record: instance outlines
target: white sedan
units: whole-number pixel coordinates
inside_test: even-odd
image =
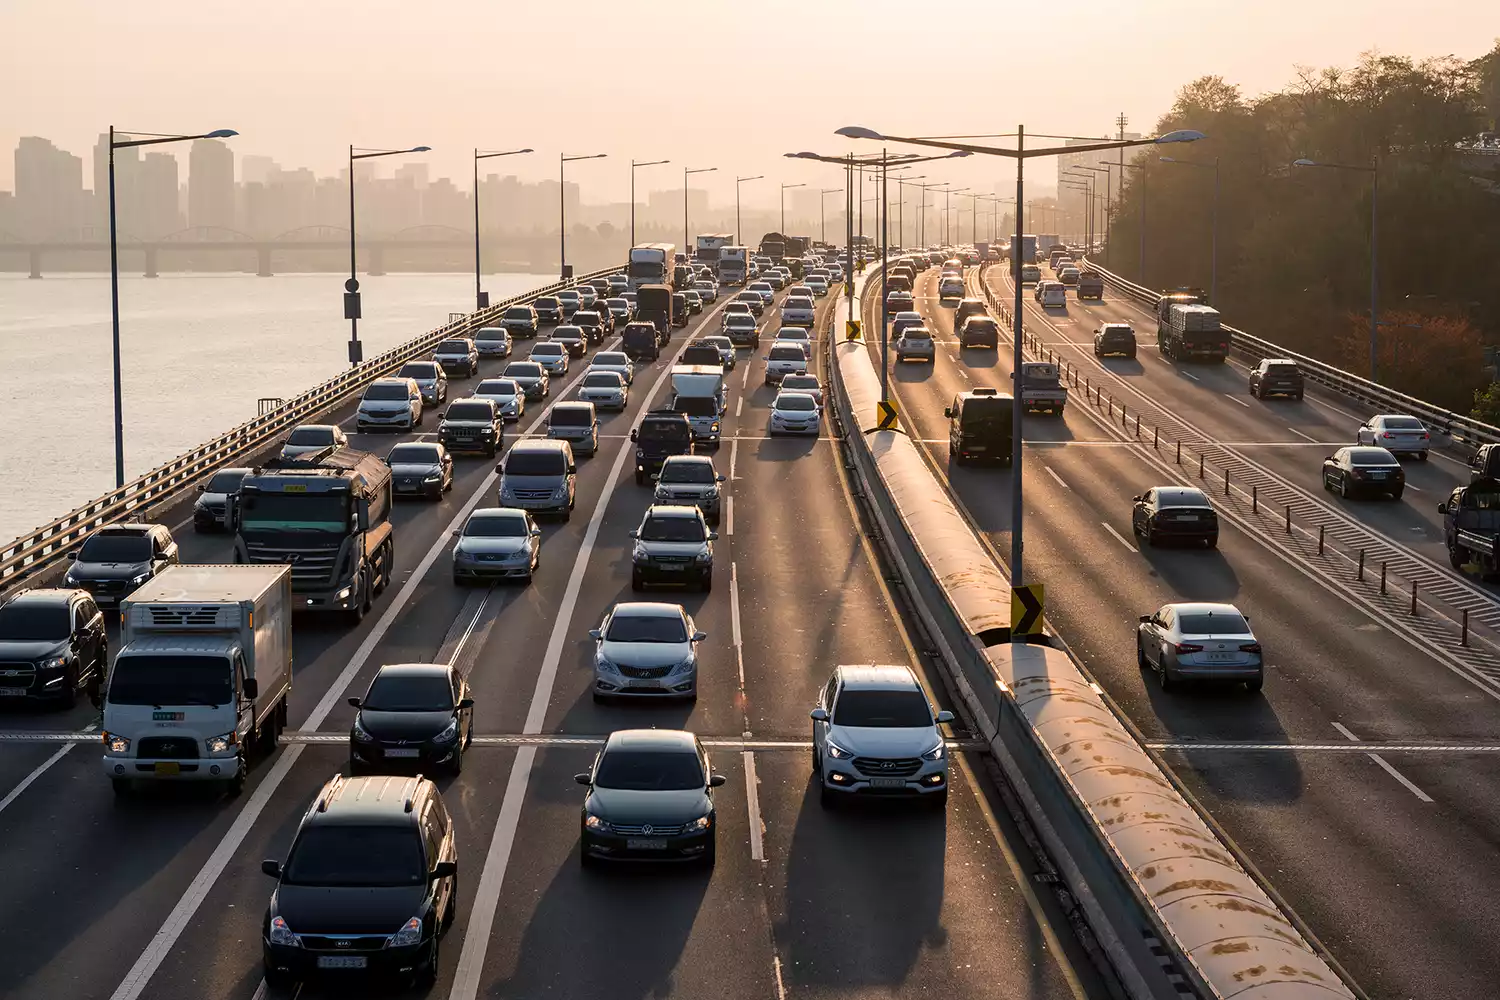
[[[525,392],[514,379],[504,378],[483,379],[471,394],[475,397],[493,400],[505,421],[518,421],[525,413]]]
[[[590,364],[588,371],[607,371],[619,373],[628,385],[633,383],[633,364],[628,355],[619,351],[607,351],[596,353]]]
[[[607,409],[626,410],[628,403],[628,387],[623,376],[614,371],[598,370],[591,368],[584,376],[576,395],[579,400],[592,403],[599,409]]]
[[[1357,444],[1381,447],[1396,455],[1407,454],[1421,460],[1427,460],[1430,448],[1430,433],[1422,422],[1413,416],[1397,414],[1382,414],[1371,418],[1357,430]]]
[[[818,435],[821,412],[815,397],[808,392],[783,390],[778,393],[772,404],[768,433],[773,436],[781,433]]]
[[[823,390],[816,375],[810,374],[791,374],[784,376],[781,385],[782,391],[789,391],[804,392],[812,396],[819,407],[823,406]]]
[[[298,459],[331,448],[337,451],[348,446],[348,441],[344,431],[336,425],[309,425],[296,426],[284,443],[280,453],[281,459]]]
[[[813,347],[809,332],[806,328],[798,326],[781,326],[776,333],[776,341],[795,342],[802,348],[808,360],[812,361]]]
[[[707,280],[701,280],[694,283],[693,290],[697,292],[702,300],[706,303],[711,303],[717,301],[718,287],[715,282]]]

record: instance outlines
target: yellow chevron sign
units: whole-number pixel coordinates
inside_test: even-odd
[[[897,429],[899,414],[898,406],[894,399],[881,400],[877,405],[877,428],[881,430],[890,430]]]

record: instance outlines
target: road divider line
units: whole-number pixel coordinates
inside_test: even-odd
[[[1106,522],[1101,522],[1104,529],[1130,551],[1135,553],[1137,548],[1133,545],[1119,533],[1112,526]]]
[[[66,742],[57,751],[20,781],[0,802],[0,813],[10,806],[24,791],[54,765],[60,761],[77,744],[73,742]]]
[[[754,753],[746,749],[742,756],[745,772],[749,826],[750,848],[752,861],[765,862],[761,811],[758,796],[758,778],[756,773]]]
[[[1316,439],[1309,435],[1295,428],[1290,427],[1286,429],[1291,433],[1303,438],[1309,442],[1318,443]]]
[[[724,533],[726,537],[733,535],[733,496],[729,496],[724,499]]]
[[[740,616],[740,604],[738,588],[737,563],[731,562],[730,588],[731,592],[731,627],[732,643],[735,653],[740,692],[744,693],[745,688],[745,677],[742,648]]]
[[[1250,404],[1239,398],[1235,395],[1231,393],[1226,392],[1222,394],[1227,398],[1239,405],[1245,408],[1250,408]]]
[[[1420,800],[1425,803],[1431,804],[1434,800],[1395,768],[1378,753],[1369,752],[1365,755]],[[1341,723],[1335,721],[1331,725],[1351,742],[1358,743],[1362,742],[1354,733]]]
[[[744,397],[742,396],[737,397],[735,412],[736,419],[740,418],[742,412]]]
[[[735,472],[738,448],[738,437],[731,440],[729,474],[729,479],[732,483],[736,477]]]
[[[1065,489],[1071,489],[1067,483],[1053,470],[1049,467],[1044,465],[1042,467],[1047,474],[1060,486]]]

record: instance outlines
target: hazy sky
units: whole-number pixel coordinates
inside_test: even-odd
[[[0,190],[12,187],[12,149],[20,135],[43,135],[85,159],[85,185],[91,185],[90,148],[106,126],[162,132],[236,128],[235,149],[328,174],[338,170],[346,146],[430,145],[431,176],[467,177],[472,147],[537,149],[493,166],[529,179],[557,175],[559,153],[608,153],[608,159],[569,166],[586,202],[626,198],[630,158],[673,160],[639,174],[640,190],[679,187],[682,166],[719,168],[693,180],[719,204],[733,200],[733,174],[768,176],[744,187],[746,203],[775,204],[777,182],[839,187],[837,168],[784,160],[786,150],[842,153],[852,147],[831,132],[850,122],[907,134],[1010,132],[1021,121],[1033,132],[1098,135],[1123,111],[1144,132],[1169,105],[1178,86],[1202,74],[1218,73],[1252,94],[1285,86],[1297,65],[1351,64],[1365,49],[1419,56],[1483,54],[1500,32],[1500,3],[1492,1],[1444,8],[1403,0],[1077,0],[1061,4],[958,0],[938,4],[887,0],[701,0],[520,2],[516,0],[259,0],[243,4],[216,0],[2,0],[0,18]],[[1000,160],[977,159],[926,168],[929,178],[989,189],[1008,172]]]

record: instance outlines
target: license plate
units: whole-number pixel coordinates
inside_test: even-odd
[[[153,721],[185,721],[185,713],[181,712],[165,711],[153,712],[152,717]]]
[[[884,788],[888,789],[903,788],[905,785],[905,780],[900,778],[884,777],[870,778],[871,787],[876,788]]]
[[[1386,473],[1382,472],[1373,472],[1369,474],[1370,478],[1375,479],[1386,479]]]
[[[970,446],[969,451],[971,452],[978,453],[983,452],[987,450],[987,446]]]
[[[420,750],[415,748],[399,748],[397,749],[389,749],[384,752],[384,756],[391,758],[417,758],[420,754]]]
[[[0,687],[0,697],[21,697],[26,695],[28,689],[24,687]]]
[[[685,567],[680,564],[664,564],[659,567],[662,571],[671,572],[682,571]]]
[[[155,774],[171,776],[180,774],[180,763],[173,761],[160,761],[155,763],[153,769]]]
[[[306,486],[301,484],[283,484],[282,492],[287,493],[306,493]]]
[[[1176,520],[1183,522],[1195,522],[1199,520],[1199,515],[1193,514],[1188,515],[1179,515]]]
[[[1207,659],[1211,662],[1227,662],[1232,661],[1237,658],[1237,654],[1230,652],[1213,652],[1207,654]]]
[[[364,956],[340,955],[324,955],[317,958],[317,967],[321,969],[363,969],[367,967],[368,959]]]
[[[667,846],[667,841],[663,839],[653,839],[629,838],[626,842],[627,849],[632,850],[664,850]]]
[[[416,485],[401,484],[397,486],[397,492],[415,492],[417,489]]]

